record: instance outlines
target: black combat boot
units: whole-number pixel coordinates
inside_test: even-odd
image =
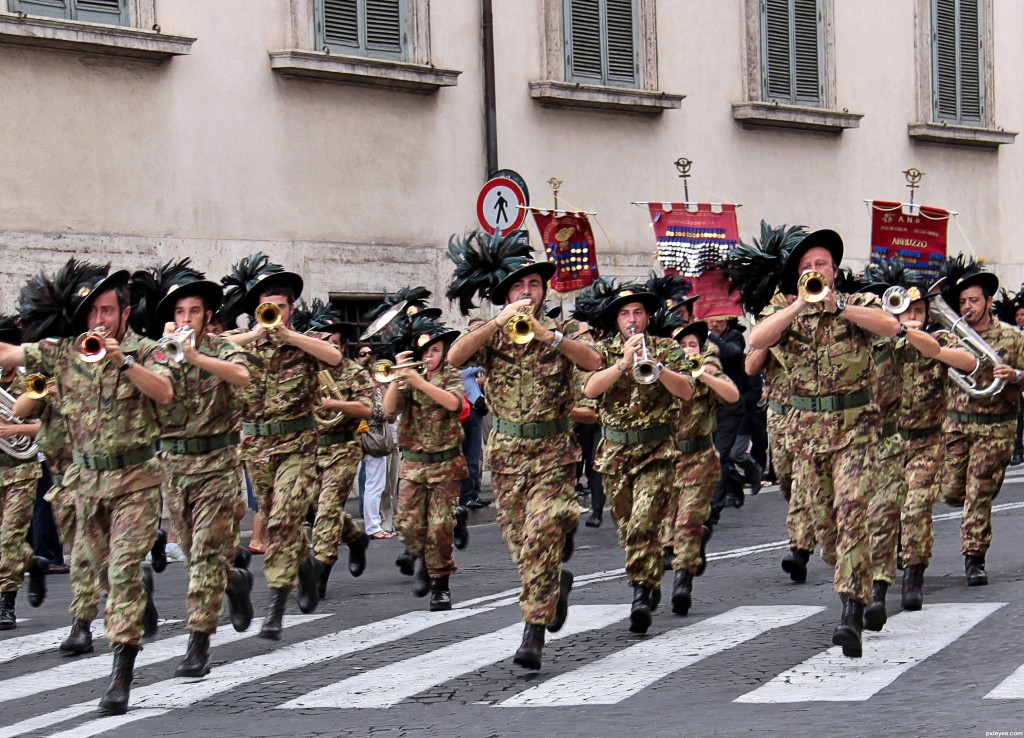
[[[863,626],[864,605],[857,601],[842,597],[842,614],[841,621],[833,633],[832,643],[842,647],[843,655],[852,658],[860,658],[862,654],[862,644],[861,637]]]
[[[987,585],[988,579],[985,569],[985,556],[966,555],[965,558],[965,573],[968,586],[978,586]]]
[[[561,558],[561,562],[564,563],[568,562],[572,557],[574,553],[574,541],[577,528],[574,526],[570,531],[566,533]]]
[[[250,567],[252,556],[251,552],[245,546],[236,546],[235,556],[233,564],[233,568],[236,568],[248,570]]]
[[[158,613],[153,596],[153,592],[155,588],[154,581],[153,571],[149,565],[143,565],[142,569],[143,579],[143,584],[146,596],[146,601],[143,616],[143,638],[150,638],[156,635],[158,627]],[[131,662],[134,663],[134,655]]]
[[[327,586],[331,572],[333,568],[334,564],[322,564],[321,567],[318,584],[318,593],[319,599],[323,600],[326,596]]]
[[[545,625],[526,623],[522,642],[513,659],[515,663],[525,668],[537,670],[541,668],[541,658],[545,635]]]
[[[226,593],[228,600],[231,623],[236,632],[243,632],[248,629],[254,616],[254,610],[251,600],[251,593],[253,582],[253,575],[249,570],[241,568],[234,568],[229,571]]]
[[[603,520],[603,511],[598,509],[593,509],[585,524],[586,527],[597,528],[601,527]]]
[[[559,594],[556,607],[555,619],[546,626],[548,631],[553,633],[559,631],[563,626],[567,616],[569,596],[574,580],[574,575],[568,570],[563,567],[561,571],[559,583]]]
[[[807,567],[810,557],[810,552],[795,548],[791,548],[789,553],[784,557],[781,563],[782,569],[790,575],[792,581],[797,582],[805,582],[807,577]]]
[[[706,547],[712,536],[713,528],[707,524],[703,524],[701,528],[702,537],[700,549],[700,562],[694,576],[701,576],[704,572],[707,566]]]
[[[674,548],[671,546],[665,546],[663,549],[663,571],[668,571],[672,570],[674,559]]]
[[[157,573],[161,573],[166,569],[167,563],[166,551],[167,535],[163,529],[157,529],[155,539],[151,549],[151,563],[153,570]]]
[[[649,600],[650,609],[652,614],[656,612],[661,602],[662,596],[662,590],[659,582],[659,586],[652,588]]]
[[[652,616],[650,606],[650,601],[651,589],[640,585],[635,585],[633,589],[634,596],[631,609],[629,630],[634,633],[641,634],[645,634],[649,628],[652,622]]]
[[[881,631],[887,620],[887,616],[885,604],[885,599],[889,584],[880,580],[875,580],[872,585],[871,598],[871,603],[864,609],[864,628],[871,631]]]
[[[902,582],[901,605],[904,610],[917,611],[923,607],[923,595],[922,591],[924,574],[927,564],[915,564],[907,566],[904,570]]]
[[[208,674],[210,670],[210,657],[209,653],[210,643],[210,634],[190,632],[189,639],[185,657],[176,668],[174,673],[175,677],[190,677],[195,678],[202,677]]]
[[[0,630],[8,630],[16,628],[16,621],[15,604],[17,591],[5,592],[0,593]]]
[[[416,566],[417,568],[414,580],[412,584],[412,591],[415,597],[421,597],[426,596],[430,589],[430,577],[424,559],[421,558],[416,560]]]
[[[360,533],[356,539],[347,543],[349,550],[349,560],[348,567],[351,575],[355,577],[359,576],[364,572],[366,565],[366,553],[369,543],[369,537],[364,533]]]
[[[449,576],[446,576],[431,580],[430,584],[431,588],[431,597],[429,603],[429,608],[430,612],[451,610],[452,605],[449,581]]]
[[[112,715],[121,715],[126,713],[127,709],[136,657],[141,648],[125,644],[116,644],[113,649],[113,658],[111,680],[107,689],[99,703],[100,709]]]
[[[60,652],[76,655],[90,653],[94,651],[91,629],[91,621],[77,618],[74,618],[69,635],[59,646]]]
[[[267,611],[259,636],[271,640],[280,640],[281,636],[283,616],[286,606],[289,590],[285,588],[271,588]]]
[[[395,564],[398,568],[401,574],[408,576],[413,576],[414,574],[415,559],[411,555],[407,547],[405,548],[398,558],[395,560]]]
[[[49,561],[43,557],[33,556],[32,562],[28,571],[29,576],[28,595],[28,601],[31,607],[39,607],[45,599],[47,591],[46,582],[46,577],[49,571]]]
[[[467,525],[468,513],[468,509],[460,505],[456,507],[455,516],[456,521],[453,531],[453,543],[455,548],[459,550],[465,549],[469,541],[469,533]]]
[[[307,614],[314,612],[319,604],[319,585],[322,564],[316,561],[311,552],[300,565],[298,571],[298,605],[301,612]]]
[[[684,616],[688,614],[688,611],[691,605],[691,597],[694,574],[683,570],[675,571],[672,593],[672,610],[675,614]]]

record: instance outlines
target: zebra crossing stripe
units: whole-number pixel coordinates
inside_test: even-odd
[[[452,679],[511,657],[515,652],[522,638],[523,624],[516,624],[488,634],[444,646],[443,652],[434,651],[390,664],[321,688],[283,704],[280,709],[321,708],[385,708]],[[605,627],[628,617],[629,606],[620,605],[571,606],[565,626],[559,632],[547,635],[550,641]]]
[[[112,653],[91,657],[79,657],[52,668],[18,677],[0,680],[0,703],[11,701],[108,677],[112,666]],[[136,669],[174,658],[182,658],[189,638],[187,633],[145,645],[136,660]],[[252,628],[242,633],[222,628],[210,639],[214,647],[253,637],[258,633],[258,629]],[[329,615],[285,616],[284,627],[289,627],[321,619]]]
[[[47,738],[87,738],[111,731],[116,731],[131,723],[164,714],[169,710],[138,710],[132,709],[129,713],[124,715],[99,718],[89,723],[87,727],[77,727],[64,731],[52,734]]]
[[[63,627],[33,634],[5,639],[0,639],[3,649],[0,653],[0,663],[8,662],[29,655],[57,650],[60,644],[68,635],[70,631],[70,626]],[[92,623],[94,641],[104,640],[105,636],[102,619]],[[181,622],[181,620],[158,620],[159,626]],[[19,619],[19,623],[26,622]]]
[[[864,656],[858,659],[844,658],[839,647],[834,647],[780,674],[761,687],[738,697],[734,702],[757,704],[829,701],[833,702],[864,701],[894,681],[905,672],[952,643],[1007,603],[973,603],[969,604],[932,604],[917,612],[902,612],[890,618],[880,633],[864,632]]]
[[[752,606],[736,608],[686,627],[675,629],[629,647],[570,672],[559,675],[502,702],[499,707],[563,706],[619,703],[674,672],[754,638],[772,629],[793,624],[823,611],[823,606]]]
[[[984,699],[998,699],[1013,700],[1024,699],[1024,665],[1019,667],[1002,682],[984,696]]]

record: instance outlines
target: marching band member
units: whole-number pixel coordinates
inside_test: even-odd
[[[391,422],[400,414],[398,433],[402,459],[400,474],[399,503],[396,524],[406,548],[418,564],[412,592],[422,597],[430,590],[429,610],[451,610],[449,577],[458,570],[453,558],[455,516],[462,480],[469,474],[461,449],[463,431],[459,419],[465,392],[460,372],[444,361],[447,348],[459,335],[459,331],[448,331],[443,324],[427,319],[413,318],[408,335],[399,341],[412,344],[412,351],[398,351],[402,346],[396,344],[396,381],[388,382],[382,401],[384,412]],[[401,366],[423,361],[423,372],[412,366]]]
[[[487,398],[494,417],[488,448],[501,531],[519,571],[523,589],[519,599],[525,624],[523,641],[513,660],[525,668],[540,669],[545,627],[555,633],[564,624],[573,575],[561,566],[561,554],[574,533],[579,516],[574,476],[580,450],[570,429],[573,395],[569,382],[571,364],[592,371],[601,365],[596,351],[564,335],[553,321],[540,313],[555,265],[531,261],[529,246],[519,246],[517,235],[492,239],[478,233],[460,242],[453,238],[448,247],[456,262],[456,272],[447,294],[450,300],[458,297],[463,315],[468,313],[478,293],[502,308],[496,318],[461,336],[449,349],[448,361],[458,368],[470,362],[484,368],[487,376]],[[532,339],[525,343],[519,335],[517,325],[532,331]]]

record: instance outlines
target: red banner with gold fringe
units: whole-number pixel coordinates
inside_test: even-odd
[[[596,257],[595,241],[587,213],[543,210],[530,208],[541,235],[548,261],[555,265],[556,271],[550,282],[550,286],[555,292],[564,293],[579,290],[591,284],[599,275]]]
[[[932,281],[938,278],[938,272],[946,257],[950,212],[944,209],[925,206],[911,205],[895,202],[874,200],[871,204],[872,213],[871,254],[873,261],[882,258],[898,258],[904,261],[909,268],[913,268]]]

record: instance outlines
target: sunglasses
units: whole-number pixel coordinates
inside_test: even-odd
[[[362,351],[357,354],[358,357],[368,357],[372,354],[369,352],[362,352]]]

